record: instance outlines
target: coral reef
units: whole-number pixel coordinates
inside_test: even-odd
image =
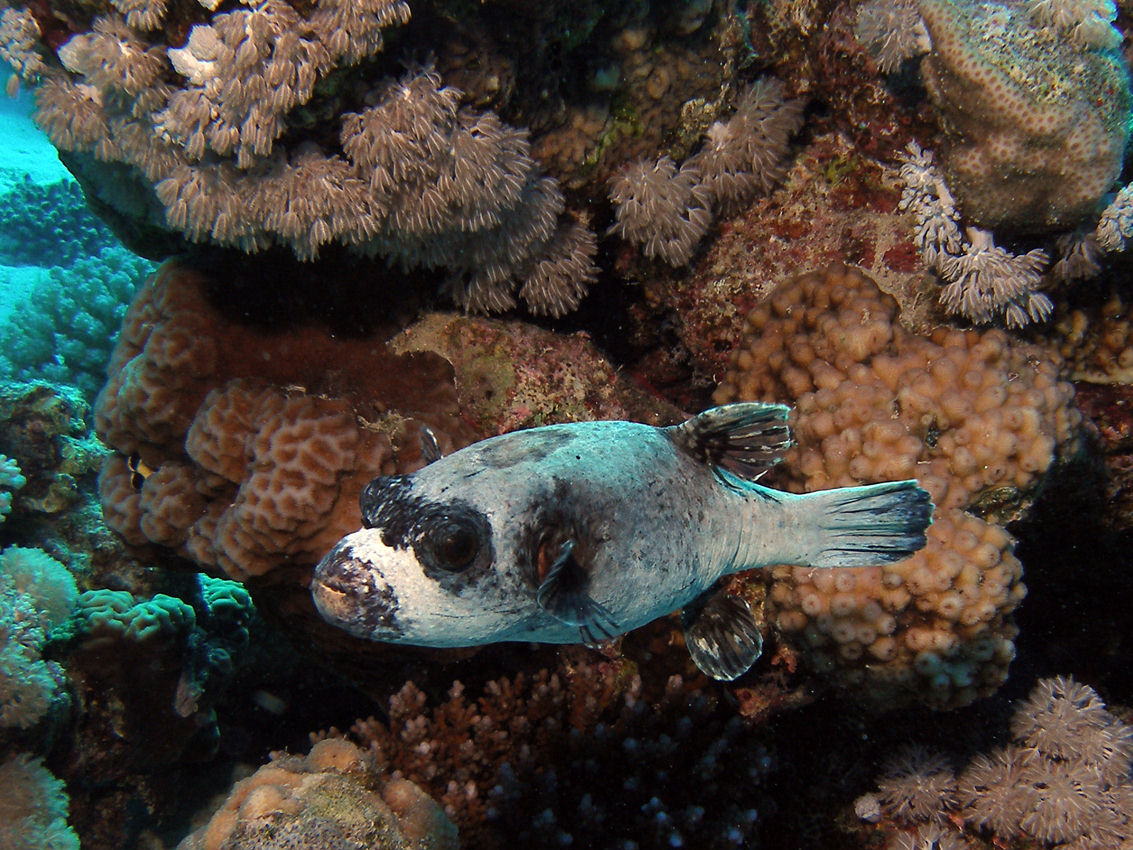
[[[79,185],[71,180],[59,181],[43,187],[34,183],[26,174],[23,181],[0,196],[0,219],[6,224],[0,236],[0,260],[6,265],[32,265],[70,267],[82,258],[96,256],[105,247],[115,244],[113,234],[88,208]]]
[[[26,478],[22,475],[17,461],[0,454],[0,523],[4,520],[11,509],[13,494],[26,485]]]
[[[0,765],[0,845],[7,850],[79,850],[79,838],[67,824],[68,800],[63,784],[50,773],[40,760],[23,754],[9,758]]]
[[[445,453],[503,429],[578,418],[636,418],[658,421],[672,410],[622,379],[582,336],[558,336],[525,325],[454,316],[428,316],[386,345],[390,329],[340,334],[313,319],[268,328],[249,325],[209,301],[216,279],[179,265],[166,264],[138,294],[129,311],[112,364],[111,377],[95,408],[96,428],[114,451],[104,465],[99,486],[106,523],[140,551],[175,553],[187,564],[249,583],[256,591],[274,585],[272,601],[257,598],[257,604],[286,608],[294,628],[329,629],[317,618],[306,588],[312,566],[343,536],[361,525],[358,503],[362,487],[377,475],[411,471],[422,465],[423,427],[430,429]]]
[[[319,848],[323,850],[352,850],[363,847],[373,850],[457,850],[456,829],[436,803],[410,781],[382,775],[374,769],[372,756],[343,739],[331,738],[316,743],[304,759],[280,754],[247,778],[236,783],[226,800],[205,826],[183,839],[177,850],[257,850],[270,847]]]
[[[115,693],[119,698],[99,712],[92,710],[85,723],[92,728],[104,723],[114,729],[125,759],[149,765],[175,763],[191,746],[195,759],[207,758],[216,749],[218,732],[214,707],[236,669],[239,656],[247,648],[249,624],[254,612],[249,595],[240,585],[200,574],[187,590],[188,601],[161,592],[150,599],[136,599],[129,592],[100,589],[81,593],[66,629],[53,636],[66,656],[67,669],[87,705],[97,704],[96,694]],[[132,686],[139,668],[148,672],[144,691]]]
[[[1011,744],[974,757],[956,777],[940,758],[913,757],[884,768],[879,783],[882,812],[902,828],[911,829],[920,840],[960,848],[984,846],[975,842],[986,838],[999,847],[1019,838],[1035,842],[1038,847],[1060,846],[1070,848],[1117,847],[1133,838],[1130,803],[1133,799],[1130,766],[1133,759],[1133,730],[1110,713],[1094,690],[1065,676],[1037,681],[1028,699],[1018,704],[1011,721]],[[893,829],[884,823],[878,829]]]
[[[12,312],[0,326],[0,368],[11,378],[24,381],[45,380],[78,387],[91,403],[105,381],[110,356],[127,307],[136,288],[155,267],[116,244],[104,244],[83,256],[54,258],[49,252],[39,257],[39,263],[68,263],[51,267],[45,279],[31,289],[13,305]]]
[[[935,166],[932,152],[923,150],[912,141],[901,158],[901,176],[905,185],[899,207],[914,216],[915,242],[927,267],[946,282],[940,293],[941,304],[951,313],[961,315],[975,323],[988,323],[1001,318],[1009,328],[1021,328],[1032,322],[1042,322],[1050,317],[1054,304],[1038,289],[1044,285],[1049,256],[1043,249],[1034,249],[1022,255],[1015,255],[996,245],[990,231],[969,227],[961,233],[961,219],[948,188]]]
[[[531,158],[525,133],[503,122],[494,111],[461,104],[462,93],[430,68],[412,69],[400,79],[361,73],[383,49],[383,31],[409,22],[409,5],[390,0],[357,11],[349,4],[327,2],[309,10],[280,1],[245,9],[217,10],[185,30],[164,7],[98,15],[72,35],[52,32],[58,21],[10,10],[7,49],[12,64],[26,67],[27,30],[34,27],[54,49],[37,70],[37,118],[103,212],[122,221],[117,230],[168,254],[171,235],[255,252],[272,244],[289,246],[300,259],[311,259],[330,243],[408,267],[448,269],[448,289],[463,307],[480,311],[508,309],[517,295],[535,312],[559,315],[575,307],[593,276],[594,237],[584,224],[565,214],[561,189]]]
[[[718,403],[739,399],[789,402],[795,406],[792,428],[796,441],[784,465],[788,486],[806,491],[915,476],[932,495],[938,510],[924,550],[895,565],[833,572],[782,566],[771,569],[767,606],[777,625],[821,671],[884,704],[911,697],[939,707],[965,704],[994,690],[1005,678],[1016,632],[1009,616],[1025,592],[1009,535],[995,523],[1015,518],[1062,446],[1065,451],[1075,438],[1080,415],[1072,405],[1073,387],[1059,380],[1059,363],[1053,353],[1008,339],[1002,332],[937,331],[929,338],[915,337],[896,324],[896,303],[859,272],[841,265],[785,283],[748,314],[745,339],[714,397]]]
[[[859,9],[856,34],[885,71],[894,72],[903,59],[924,53],[920,71],[939,123],[939,171],[932,155],[913,140],[898,157],[905,189],[900,206],[914,216],[917,243],[926,266],[944,280],[941,301],[946,310],[980,324],[1002,320],[1011,328],[1049,319],[1053,303],[1039,289],[1097,275],[1105,253],[1121,252],[1132,234],[1128,190],[1111,195],[1119,177],[1128,139],[1133,98],[1119,32],[1112,24],[1118,12],[1112,0],[1094,3],[1032,2],[975,3],[968,0],[912,0],[896,5],[869,1]],[[1058,235],[1050,244],[1016,253],[997,245],[993,230],[1003,237]]]
[[[1129,131],[1131,97],[1128,72],[1120,52],[1121,34],[1110,23],[1116,16],[1116,4],[1047,2],[979,3],[968,0],[923,0],[914,4],[920,17],[906,13],[898,22],[908,29],[885,38],[880,19],[890,15],[889,3],[873,2],[862,8],[858,30],[888,68],[904,53],[918,52],[927,44],[913,32],[920,23],[927,32],[929,49],[920,67],[944,135],[940,155],[946,179],[966,220],[982,228],[1024,231],[1067,231],[1100,211],[1101,201],[1118,179]]]
[[[785,172],[785,159],[789,139],[802,125],[803,102],[784,99],[784,85],[775,79],[762,79],[741,93],[733,116],[725,121],[716,121],[707,131],[702,148],[678,166],[666,155],[654,163],[639,161],[626,167],[611,180],[610,197],[615,209],[616,221],[610,231],[640,246],[644,255],[677,266],[686,263],[716,216],[738,209],[761,193],[767,193]]]
[[[59,665],[43,659],[41,655],[49,631],[66,619],[77,596],[75,580],[64,566],[40,550],[10,546],[0,552],[0,727],[31,728],[47,714],[57,696],[62,674]]]
[[[89,425],[90,408],[77,390],[41,382],[0,384],[0,451],[17,460],[27,482],[12,506],[6,530],[8,540],[41,547],[69,566],[76,575],[109,570],[124,578],[129,560],[122,557],[122,544],[103,525],[97,498],[96,477],[107,451],[93,434]]]
[[[694,690],[678,676],[672,677],[656,697],[647,697],[641,679],[625,661],[597,661],[576,653],[555,669],[491,680],[475,699],[457,682],[443,701],[430,707],[425,694],[410,682],[390,700],[388,720],[369,719],[355,724],[350,734],[392,770],[431,790],[460,827],[464,846],[486,848],[513,846],[516,841],[532,845],[657,848],[692,845],[708,848],[758,847],[759,791],[775,764],[772,754],[731,709]]]

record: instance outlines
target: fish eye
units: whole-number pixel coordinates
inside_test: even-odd
[[[435,566],[446,571],[455,572],[461,571],[471,566],[480,550],[480,537],[478,528],[466,520],[455,518],[446,518],[430,536],[431,549]]]

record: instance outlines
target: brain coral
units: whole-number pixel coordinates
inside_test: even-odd
[[[455,418],[455,394],[446,364],[433,354],[393,355],[375,339],[338,341],[324,329],[309,327],[280,334],[243,326],[222,316],[205,298],[206,276],[168,264],[140,291],[128,313],[111,365],[111,376],[96,405],[95,420],[100,436],[119,453],[107,459],[99,485],[107,523],[134,544],[153,543],[173,548],[202,567],[222,569],[237,580],[266,572],[286,557],[314,561],[348,529],[358,526],[357,499],[362,485],[376,475],[419,461],[419,431],[426,421],[447,449],[455,438],[467,440],[466,432]],[[415,410],[423,415],[421,422],[410,418]]]
[[[284,584],[299,594],[305,573],[340,537],[360,526],[358,499],[362,487],[376,475],[411,471],[422,464],[422,427],[431,429],[445,453],[496,431],[570,418],[655,418],[667,409],[620,379],[583,336],[555,335],[520,324],[434,314],[387,345],[392,330],[339,332],[309,317],[276,327],[251,326],[237,310],[217,308],[208,293],[223,289],[217,279],[181,265],[166,264],[139,291],[126,317],[107,383],[95,407],[95,427],[114,452],[105,463],[98,487],[107,524],[135,546],[162,546],[201,568],[237,579]]]
[[[747,315],[743,343],[714,399],[787,401],[795,406],[792,425],[796,441],[784,466],[789,488],[806,491],[915,476],[932,495],[938,510],[925,549],[905,561],[880,567],[827,571],[781,566],[770,570],[769,609],[779,629],[801,647],[817,670],[835,672],[835,680],[847,685],[868,682],[865,691],[885,701],[913,694],[935,706],[964,704],[995,689],[1005,678],[1016,630],[1009,616],[1025,592],[1010,536],[996,523],[1013,518],[1056,456],[1056,449],[1072,442],[1079,419],[1070,385],[1060,380],[1057,356],[1037,346],[1014,341],[1001,332],[937,330],[928,338],[915,336],[896,324],[896,303],[864,275],[842,265],[783,284]]]

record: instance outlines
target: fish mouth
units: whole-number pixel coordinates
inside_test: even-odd
[[[345,539],[335,546],[316,566],[311,585],[312,598],[316,608],[324,620],[358,637],[373,640],[395,642],[404,632],[396,617],[400,606],[395,591],[371,562],[356,556],[352,544]]]

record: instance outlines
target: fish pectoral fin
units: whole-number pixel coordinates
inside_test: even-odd
[[[784,405],[758,402],[742,402],[711,408],[677,426],[664,429],[676,445],[686,453],[712,467],[718,474],[725,472],[748,481],[755,481],[781,459],[792,443],[787,420],[790,408]]]
[[[621,631],[609,611],[586,593],[587,573],[573,556],[574,541],[568,540],[563,543],[557,556],[548,569],[536,592],[536,603],[551,616],[564,623],[579,628],[580,642],[592,647],[616,637]]]
[[[724,591],[707,591],[683,609],[682,616],[686,645],[694,662],[701,671],[716,680],[731,681],[745,673],[762,654],[762,636],[749,603],[740,597]]]

